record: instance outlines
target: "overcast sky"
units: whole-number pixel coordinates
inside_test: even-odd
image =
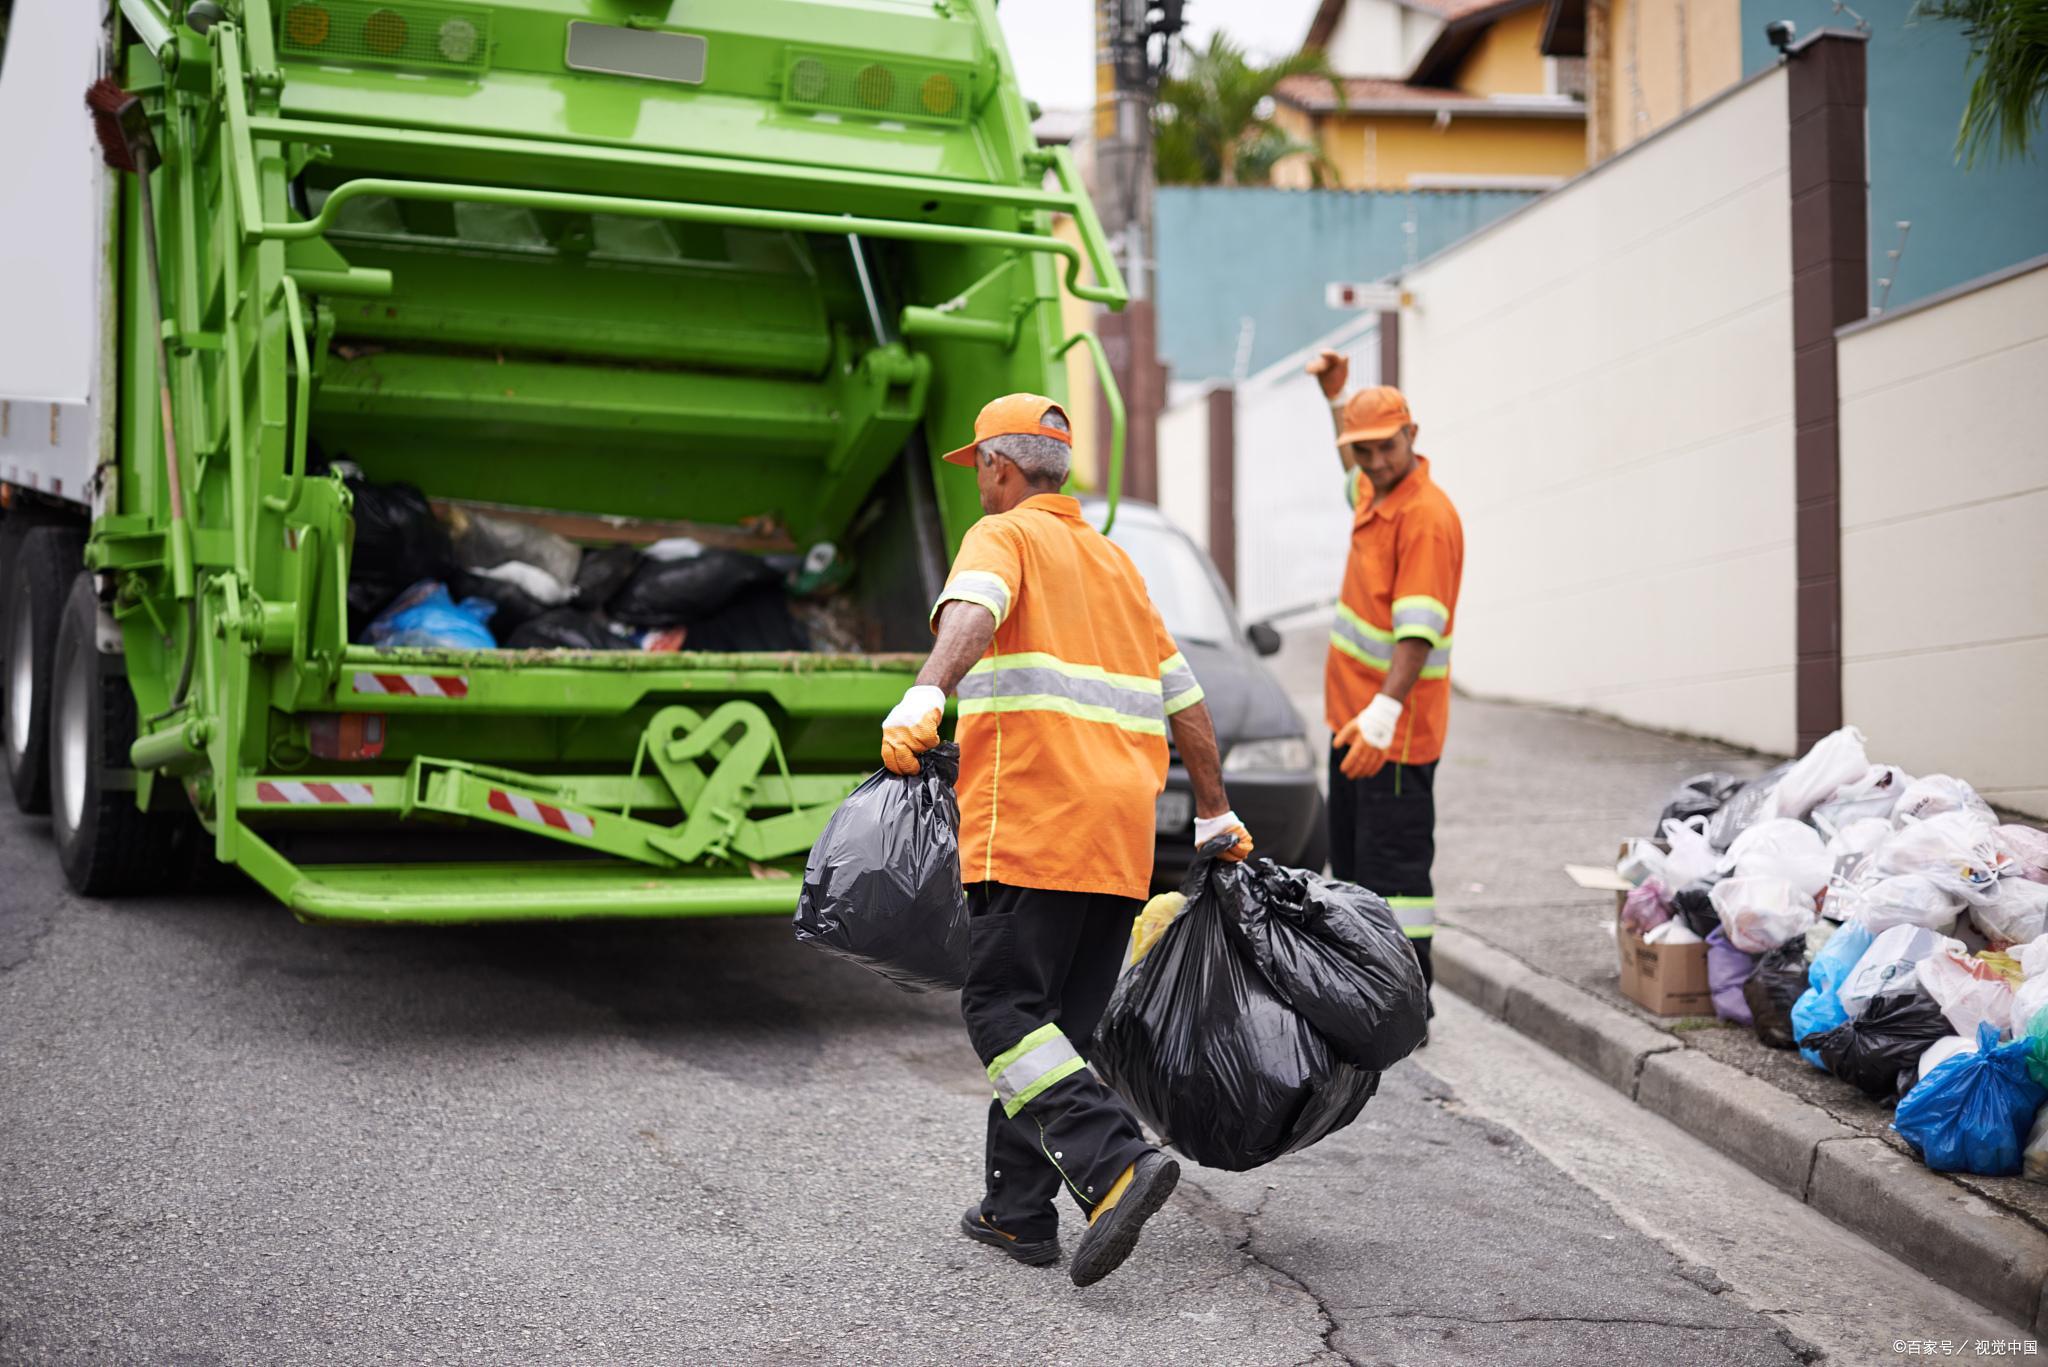
[[[999,12],[1026,95],[1049,109],[1088,108],[1094,99],[1093,0],[1001,0]],[[1316,0],[1186,0],[1187,39],[1200,45],[1218,28],[1264,56],[1277,56],[1297,48],[1316,7]]]

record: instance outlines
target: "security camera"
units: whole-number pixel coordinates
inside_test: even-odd
[[[1787,53],[1792,45],[1796,34],[1796,24],[1787,18],[1767,23],[1765,30],[1767,39],[1780,53]]]

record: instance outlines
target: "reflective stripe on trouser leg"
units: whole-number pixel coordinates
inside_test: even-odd
[[[1086,1064],[1057,1025],[1049,1023],[1032,1031],[988,1065],[987,1072],[1007,1116],[1013,1117],[1036,1096],[1063,1079],[1085,1068]]]
[[[1405,934],[1412,939],[1432,938],[1435,929],[1434,896],[1391,896],[1384,899],[1396,915]]]

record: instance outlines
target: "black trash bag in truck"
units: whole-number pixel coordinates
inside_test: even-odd
[[[964,986],[968,959],[968,912],[958,853],[958,808],[954,790],[959,768],[959,746],[948,741],[923,754],[919,774],[901,777],[884,769],[868,778],[848,796],[827,823],[808,859],[794,920],[795,938],[872,969],[907,991],[953,990]]]
[[[1805,956],[1805,935],[1796,936],[1760,957],[1751,976],[1743,985],[1744,999],[1752,1012],[1754,1030],[1759,1041],[1768,1047],[1789,1050],[1797,1044],[1791,1021],[1791,1009],[1809,985],[1809,966]]]
[[[609,631],[603,620],[594,614],[570,607],[562,607],[546,611],[519,626],[502,642],[507,649],[621,650],[634,648],[632,640]]]
[[[1121,976],[1088,1054],[1094,1067],[1169,1145],[1205,1166],[1244,1171],[1315,1142],[1351,1122],[1378,1087],[1380,1070],[1412,1051],[1424,1033],[1426,1008],[1419,963],[1390,910],[1365,890],[1259,860],[1234,864],[1199,858],[1183,887],[1188,903],[1147,952]]]
[[[353,501],[354,538],[347,595],[352,639],[401,592],[420,580],[448,581],[456,570],[450,538],[420,489],[408,483],[382,484],[354,477],[345,480]]]
[[[759,557],[728,549],[706,548],[696,555],[670,560],[645,559],[605,606],[610,617],[634,626],[659,627],[699,622],[719,612],[745,592],[780,580],[776,571]]]
[[[587,609],[599,608],[631,579],[640,565],[641,555],[634,547],[620,545],[597,549],[586,549],[577,570],[575,582],[576,602]]]

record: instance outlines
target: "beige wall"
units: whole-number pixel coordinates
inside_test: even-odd
[[[1484,694],[1595,709],[1629,721],[1784,752],[1794,744],[1794,560],[1789,207],[1785,76],[1776,72],[1646,146],[1409,273],[1415,307],[1403,316],[1403,377],[1437,478],[1462,510],[1468,551],[1452,670],[1462,687]]]
[[[1871,752],[1914,773],[1948,772],[1967,779],[1994,802],[2048,816],[2048,433],[2048,262],[2026,273],[1934,305],[1849,330],[1839,341],[1844,705],[1846,716],[1868,734]]]
[[[1510,15],[1489,27],[1462,64],[1455,82],[1458,88],[1472,94],[1493,95],[1548,93],[1546,63],[1539,49],[1545,8],[1533,6]]]
[[[1430,115],[1406,116],[1331,114],[1321,118],[1320,143],[1334,165],[1341,188],[1406,190],[1414,175],[1547,176],[1567,178],[1584,169],[1586,152],[1583,124],[1577,120],[1455,117],[1441,129]],[[1274,184],[1283,188],[1307,188],[1310,183],[1305,160],[1295,157],[1275,168]],[[1291,136],[1307,139],[1313,126],[1307,116],[1283,105],[1275,118]]]
[[[1740,0],[1609,0],[1604,52],[1588,55],[1607,64],[1608,103],[1601,112],[1605,147],[1620,151],[1737,83],[1741,77]]]

